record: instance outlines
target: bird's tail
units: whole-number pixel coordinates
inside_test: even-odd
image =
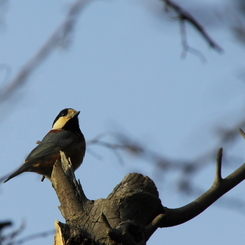
[[[15,177],[20,174],[24,172],[28,171],[29,167],[29,166],[24,165],[22,166],[10,175],[3,183],[4,183]]]

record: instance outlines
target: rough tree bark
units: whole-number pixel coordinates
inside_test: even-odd
[[[134,245],[144,245],[157,228],[168,227],[181,224],[193,218],[199,214],[224,194],[245,179],[245,164],[223,179],[221,175],[222,149],[219,149],[217,157],[216,172],[214,182],[209,190],[192,202],[183,207],[175,209],[170,209],[163,206],[159,198],[157,189],[154,183],[149,177],[134,173],[128,174],[114,189],[106,199],[90,200],[86,198],[80,183],[76,181],[71,165],[61,151],[61,163],[57,161],[54,166],[51,181],[61,204],[59,208],[66,221],[65,225],[57,220],[55,224],[56,230],[55,240],[54,245],[102,244],[109,245],[121,244]]]

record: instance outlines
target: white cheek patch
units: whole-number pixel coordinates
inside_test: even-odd
[[[66,123],[69,119],[70,118],[64,117],[60,117],[54,124],[52,128],[52,130],[60,129],[63,128]]]

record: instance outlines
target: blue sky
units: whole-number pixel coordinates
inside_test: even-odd
[[[182,50],[178,23],[172,20],[166,21],[154,15],[154,10],[162,7],[158,0],[149,5],[149,1],[93,1],[81,14],[68,47],[56,49],[38,68],[29,78],[27,83],[15,95],[13,100],[0,108],[1,115],[0,140],[1,156],[0,173],[6,174],[16,169],[39,140],[48,132],[55,117],[62,108],[71,107],[80,111],[80,126],[87,140],[91,139],[102,132],[116,132],[121,131],[142,142],[146,147],[171,158],[193,159],[208,149],[216,147],[218,140],[212,125],[226,128],[234,125],[243,116],[245,84],[238,76],[244,67],[244,47],[237,45],[223,23],[219,28],[207,25],[207,31],[226,51],[220,54],[209,48],[205,42],[192,28],[188,27],[188,36],[189,44],[199,50],[207,58],[205,63],[196,56],[188,53],[185,59],[181,58]],[[64,19],[70,0],[37,2],[25,1],[8,2],[0,31],[0,63],[10,66],[10,79],[14,77],[24,64],[32,57]],[[98,146],[90,146],[82,165],[76,173],[82,184],[88,199],[105,198],[126,174],[134,171],[142,173],[152,178],[158,187],[163,205],[171,208],[185,205],[196,197],[187,197],[176,191],[175,180],[178,176],[172,175],[162,178],[157,175],[154,164],[124,155],[124,165],[120,164],[111,152]],[[52,229],[55,219],[64,221],[57,207],[59,203],[49,181],[40,182],[40,176],[32,173],[26,173],[0,186],[1,194],[1,220],[14,220],[16,229],[23,220],[27,226],[20,237]],[[185,224],[176,227],[158,230],[149,241],[150,245],[162,243],[171,244],[220,244],[243,243],[245,215],[230,209],[222,208],[221,200],[219,205],[213,205],[202,214]],[[215,164],[207,163],[205,170],[196,176],[194,182],[205,190],[212,184]],[[227,155],[235,155],[244,159],[245,142],[241,139],[234,147],[224,149]],[[229,197],[240,197],[244,195],[244,182],[228,194]],[[35,244],[52,244],[53,236],[35,240]],[[223,171],[227,174],[244,162],[238,162]],[[5,72],[0,72],[1,80],[5,77]],[[96,158],[91,152],[101,156]]]

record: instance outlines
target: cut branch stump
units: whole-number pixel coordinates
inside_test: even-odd
[[[51,181],[61,204],[59,208],[67,223],[55,222],[56,230],[55,245],[72,244],[112,244],[143,245],[155,230],[151,223],[157,215],[165,213],[163,207],[159,198],[157,189],[153,181],[148,177],[141,174],[133,173],[127,175],[113,190],[106,199],[100,199],[93,201],[87,199],[79,182],[76,181],[74,174],[72,170],[72,166],[62,153],[62,158],[61,163],[57,161],[54,166]]]

